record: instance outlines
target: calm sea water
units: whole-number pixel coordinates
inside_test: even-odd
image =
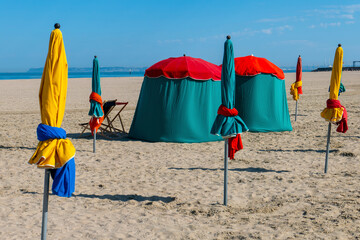
[[[20,73],[0,73],[0,80],[7,80],[26,79],[40,79],[42,75],[42,73],[34,73],[22,72]],[[128,72],[102,72],[99,77],[140,77],[144,76],[144,72],[132,72],[131,74]],[[89,72],[79,72],[73,73],[69,72],[68,75],[69,78],[91,78],[93,73]],[[295,70],[284,70],[284,73],[288,73],[295,72]],[[307,71],[302,71],[305,72]]]
[[[0,80],[7,80],[26,79],[39,79],[42,77],[42,73],[33,73],[23,72],[21,73],[0,73]],[[100,74],[100,77],[140,77],[144,76],[144,72],[132,72],[131,74],[128,72],[104,72]],[[69,78],[89,78],[93,77],[91,72],[83,72],[85,73],[79,72],[73,73],[69,72],[68,75]]]

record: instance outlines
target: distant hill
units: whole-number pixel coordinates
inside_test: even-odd
[[[132,72],[136,73],[137,72],[146,72],[144,71],[148,68],[146,67],[100,67],[100,72],[104,73],[107,72],[111,73],[112,72],[123,72],[127,73]],[[68,68],[68,71],[72,73],[83,73],[92,72],[92,68],[81,68],[72,67]],[[31,68],[26,72],[29,73],[41,73],[43,72],[43,68]]]

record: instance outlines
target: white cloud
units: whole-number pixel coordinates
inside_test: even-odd
[[[284,41],[278,41],[271,43],[274,45],[289,45],[304,46],[311,47],[315,46],[315,43],[312,42],[308,40],[286,40]]]
[[[282,18],[270,18],[257,20],[256,22],[263,23],[267,23],[272,22],[270,23],[277,22],[281,22],[289,20],[289,17],[286,17]]]
[[[167,40],[159,40],[157,41],[159,45],[160,44],[172,44],[176,43],[174,44],[179,44],[183,43],[182,40],[178,39],[171,39]]]
[[[282,25],[282,26],[267,28],[259,29],[261,30],[255,29],[245,28],[245,29],[238,31],[234,31],[230,33],[230,36],[235,37],[252,37],[259,34],[263,34],[270,35],[274,33],[283,33],[284,31],[293,30],[293,27],[289,25]],[[188,38],[183,40],[179,39],[159,40],[156,42],[161,45],[164,44],[183,44],[184,42],[188,42],[192,43],[197,42],[204,42],[222,39],[225,39],[225,36],[229,34],[221,33],[223,34],[219,34],[210,36],[202,36],[194,38]]]
[[[280,26],[276,28],[278,31],[282,32],[286,30],[291,30],[294,28],[292,26],[288,25],[283,25],[285,26]]]
[[[344,15],[340,15],[339,18],[350,19],[354,19],[354,18],[353,14],[342,14]]]
[[[262,29],[261,32],[267,34],[272,34],[272,28],[267,28],[269,29]]]
[[[359,12],[360,12],[360,4],[357,4],[353,5],[348,5],[326,6],[322,9],[316,9],[307,11],[313,15],[320,15],[323,17],[328,18],[347,19],[354,19],[354,13]]]
[[[320,23],[320,25],[319,26],[323,28],[333,27],[337,27],[342,25],[341,24],[340,22],[335,22],[331,23]]]

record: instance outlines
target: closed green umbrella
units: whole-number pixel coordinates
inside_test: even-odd
[[[99,63],[97,57],[98,56],[95,56],[93,62],[92,83],[92,92],[90,96],[90,109],[88,115],[92,116],[91,120],[90,121],[90,127],[94,138],[93,145],[93,151],[95,154],[96,133],[99,127],[100,127],[104,117],[104,114],[102,104],[101,91],[100,78]]]
[[[92,92],[94,92],[101,96],[100,74],[99,67],[99,62],[97,56],[95,56],[93,62],[92,82]],[[97,118],[99,118],[103,116],[104,114],[101,105],[96,101],[92,99],[90,99],[90,109],[88,114]]]
[[[227,205],[227,179],[228,157],[233,160],[235,152],[243,148],[242,145],[240,133],[244,131],[248,131],[248,128],[241,118],[238,116],[238,112],[235,108],[235,72],[234,59],[233,44],[228,35],[224,47],[224,52],[221,77],[221,95],[222,103],[218,110],[218,114],[214,122],[211,130],[211,134],[222,136],[225,141],[224,172],[224,205]]]

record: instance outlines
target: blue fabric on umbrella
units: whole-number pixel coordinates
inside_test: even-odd
[[[94,92],[100,95],[101,96],[100,74],[99,67],[99,63],[97,57],[95,57],[93,61],[92,83],[92,92]],[[104,114],[99,103],[93,100],[90,100],[90,109],[88,115],[98,118],[102,117]]]
[[[234,58],[233,45],[230,39],[227,39],[224,46],[224,54],[222,67],[221,82],[221,93],[222,105],[229,109],[233,109],[235,106],[235,73]],[[228,117],[218,114],[214,122],[211,130],[211,134],[218,135],[226,137],[234,136],[245,131],[248,131],[248,128],[243,120],[238,116],[234,116]]]
[[[63,167],[56,169],[50,169],[53,180],[52,190],[53,194],[57,195],[61,197],[70,197],[75,190],[75,163],[74,158],[70,159]],[[66,131],[61,128],[53,127],[43,124],[39,124],[37,130],[37,137],[39,141],[45,141],[49,139],[66,139]]]
[[[61,128],[53,127],[43,124],[39,124],[37,128],[37,137],[39,141],[45,141],[49,139],[66,139],[66,132],[65,130]]]

